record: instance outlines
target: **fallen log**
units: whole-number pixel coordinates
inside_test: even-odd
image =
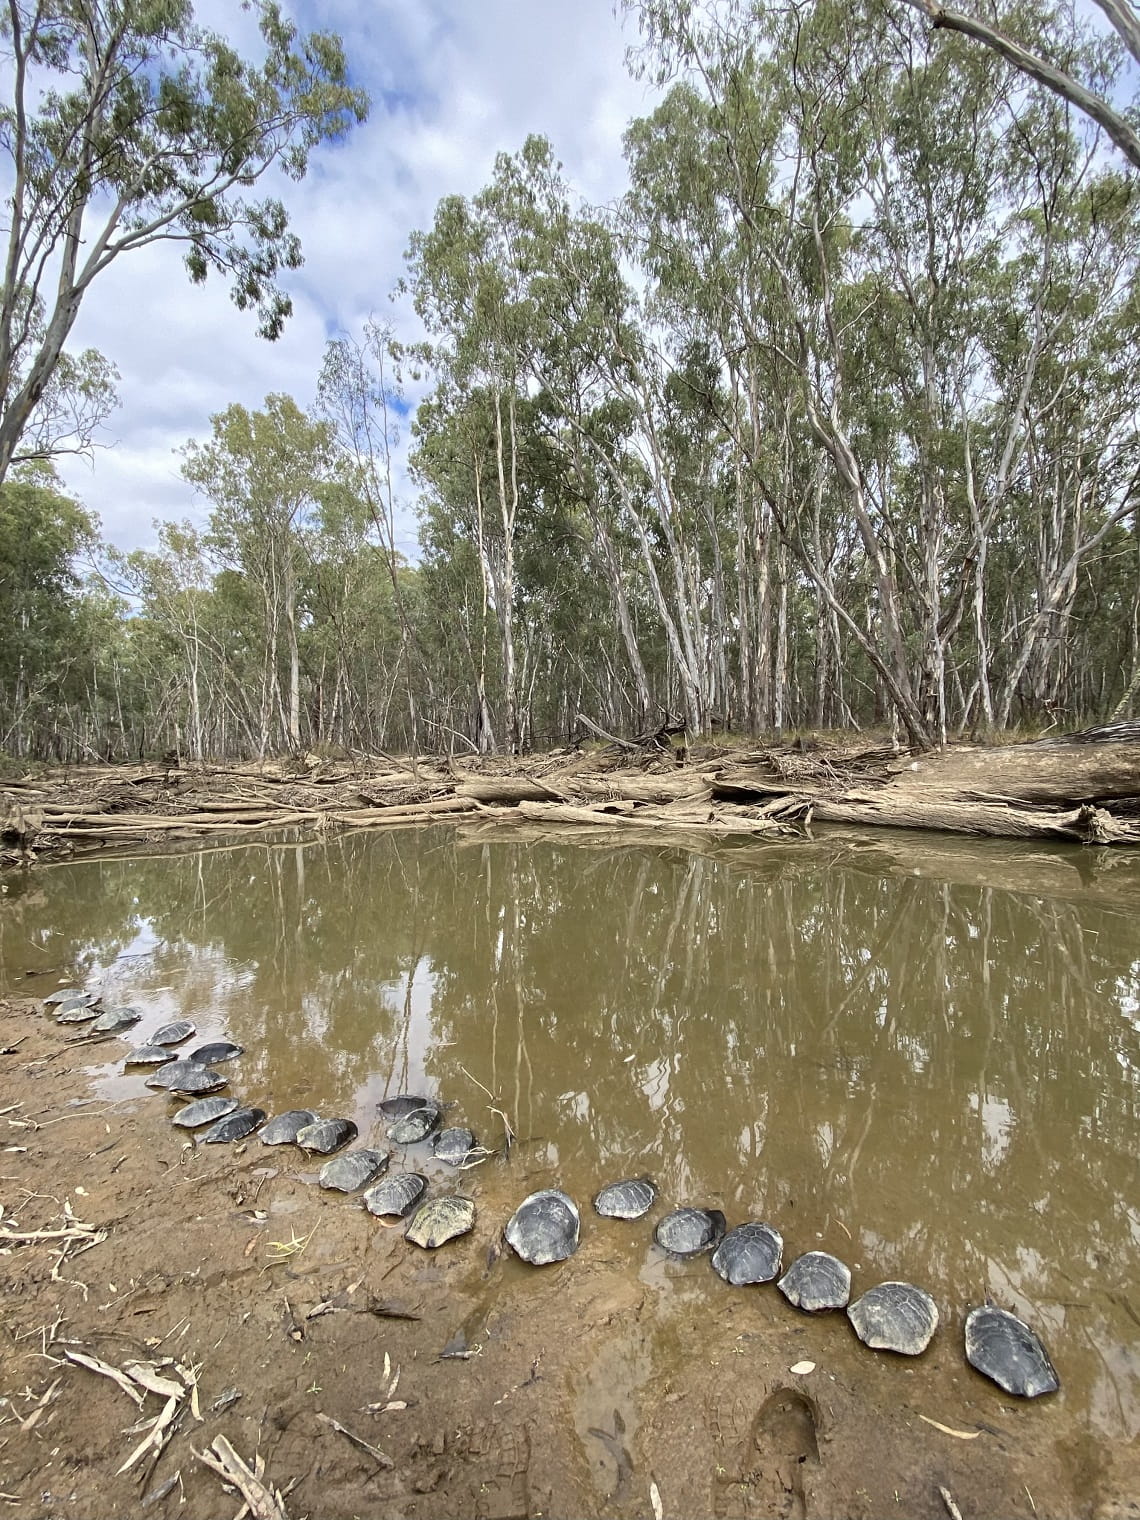
[[[911,789],[925,785],[966,799],[985,794],[1024,802],[1052,804],[1059,807],[1123,799],[1140,799],[1140,743],[1073,741],[1044,745],[1032,744],[997,747],[951,749],[894,762],[889,769]]]
[[[460,783],[456,789],[456,795],[485,804],[513,805],[525,801],[568,801],[566,793],[553,786],[533,778],[521,777],[517,778],[488,778],[474,779]]]
[[[895,787],[872,793],[848,793],[838,797],[817,797],[811,800],[811,818],[824,821],[917,829],[930,829],[1003,838],[1052,838],[1087,844],[1140,846],[1140,827],[1119,821],[1104,809],[1086,805],[1062,813],[957,801],[905,792]]]
[[[603,811],[599,809],[544,803],[524,802],[514,811],[527,818],[557,824],[573,824],[587,826],[622,826],[656,831],[709,833],[721,835],[766,833],[785,835],[792,832],[787,826],[768,817],[724,813],[707,822],[680,822],[668,816],[662,816],[644,808]]]

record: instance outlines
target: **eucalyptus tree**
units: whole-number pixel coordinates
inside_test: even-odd
[[[212,269],[229,277],[236,306],[256,310],[261,334],[276,338],[291,307],[277,276],[301,263],[300,248],[279,198],[251,199],[247,192],[274,164],[294,180],[304,176],[312,150],[322,141],[340,137],[367,114],[367,96],[351,86],[341,41],[332,34],[300,35],[273,0],[254,0],[264,56],[258,64],[242,59],[227,39],[196,24],[191,0],[7,0],[0,27],[8,58],[0,134],[6,169],[8,214],[0,302],[0,482],[31,432],[37,456],[49,446],[47,420],[64,390],[86,392],[97,413],[106,400],[107,370],[91,355],[63,361],[65,344],[90,288],[120,257],[163,241],[182,248],[190,279],[201,283]],[[84,433],[92,415],[72,407],[72,420]]]

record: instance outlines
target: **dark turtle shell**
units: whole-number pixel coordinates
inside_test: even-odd
[[[872,1349],[883,1349],[915,1357],[926,1349],[938,1325],[938,1310],[932,1298],[923,1290],[909,1283],[889,1281],[870,1289],[848,1307],[847,1314],[860,1340]]]
[[[174,1045],[180,1043],[191,1036],[196,1032],[196,1027],[190,1020],[179,1020],[164,1025],[151,1036],[150,1043],[156,1045]]]
[[[388,1138],[397,1144],[406,1145],[416,1144],[426,1139],[439,1124],[442,1114],[441,1108],[434,1100],[426,1099],[420,1106],[408,1112],[397,1120],[388,1130]]]
[[[547,1189],[530,1194],[519,1206],[506,1226],[505,1239],[520,1258],[533,1265],[543,1265],[565,1260],[577,1250],[580,1236],[580,1214],[574,1201],[559,1190]]]
[[[203,1136],[203,1144],[231,1143],[245,1138],[262,1124],[266,1117],[265,1111],[255,1107],[241,1107],[217,1121]]]
[[[1060,1386],[1058,1375],[1040,1339],[1028,1325],[1009,1312],[992,1305],[987,1305],[970,1310],[965,1323],[965,1347],[967,1359],[974,1368],[991,1379],[1010,1395],[1032,1398],[1057,1391]]]
[[[724,1214],[719,1210],[706,1210],[685,1206],[672,1212],[659,1221],[654,1234],[657,1243],[673,1255],[685,1257],[696,1255],[715,1246],[724,1237],[726,1226]]]
[[[652,1206],[657,1196],[658,1191],[654,1183],[646,1178],[619,1181],[604,1187],[593,1200],[595,1210],[600,1216],[625,1220],[635,1220],[644,1216]]]
[[[814,1251],[802,1255],[794,1261],[777,1285],[789,1302],[808,1313],[845,1308],[850,1298],[851,1272],[843,1262],[828,1253]]]
[[[90,1022],[97,1019],[100,1011],[97,1004],[85,998],[81,1000],[69,1001],[58,1006],[57,1011],[57,1022],[64,1025]]]
[[[409,1094],[399,1094],[380,1101],[377,1105],[379,1113],[390,1120],[395,1121],[405,1118],[410,1114],[431,1104],[434,1100],[421,1096]]]
[[[770,1226],[761,1222],[746,1222],[727,1233],[718,1246],[712,1258],[713,1269],[729,1284],[737,1286],[766,1283],[778,1276],[781,1266],[783,1246],[782,1236]]]
[[[99,995],[77,987],[57,989],[43,998],[45,1006],[56,1006],[83,1001],[92,1004],[98,1001]]]
[[[330,1155],[357,1137],[358,1129],[355,1123],[342,1117],[334,1117],[317,1121],[300,1129],[297,1134],[295,1143],[305,1151],[323,1155]]]
[[[433,1149],[436,1159],[447,1164],[457,1166],[462,1165],[467,1159],[475,1145],[474,1133],[468,1129],[460,1127],[449,1127],[436,1134],[433,1141]]]
[[[227,1084],[226,1076],[196,1062],[176,1060],[159,1067],[145,1082],[151,1088],[168,1090],[172,1093],[205,1094],[219,1090]]]
[[[244,1052],[244,1047],[227,1040],[202,1044],[190,1053],[189,1059],[208,1065],[220,1063],[236,1058]]]
[[[148,1044],[131,1049],[124,1058],[124,1065],[159,1066],[171,1063],[171,1054],[169,1048]]]
[[[405,1232],[405,1238],[410,1242],[425,1249],[436,1249],[451,1240],[470,1232],[475,1224],[475,1206],[471,1200],[457,1196],[448,1196],[427,1201],[417,1211]]]
[[[236,1111],[239,1107],[238,1101],[231,1097],[214,1096],[205,1098],[189,1103],[178,1113],[174,1115],[171,1122],[175,1126],[190,1129],[213,1123]]]
[[[132,1026],[141,1019],[141,1011],[133,1007],[121,1005],[106,1006],[92,1025],[92,1031],[102,1033],[115,1033]]]
[[[323,1165],[318,1175],[319,1185],[323,1188],[349,1193],[363,1187],[372,1182],[388,1168],[390,1158],[388,1153],[366,1148],[360,1148],[335,1157]]]
[[[363,1203],[367,1210],[376,1217],[405,1216],[420,1199],[427,1189],[427,1179],[420,1174],[401,1172],[387,1177],[363,1193]]]
[[[312,1110],[292,1110],[280,1114],[269,1120],[259,1137],[263,1144],[272,1145],[294,1143],[298,1133],[301,1129],[318,1121],[318,1115]]]

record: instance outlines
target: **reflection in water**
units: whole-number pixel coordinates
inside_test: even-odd
[[[861,1283],[897,1276],[922,1282],[953,1315],[988,1293],[1039,1325],[1094,1426],[1112,1436],[1140,1431],[1137,1144],[1140,1134],[1140,945],[1134,916],[1025,890],[959,884],[870,867],[856,856],[797,845],[704,857],[666,849],[587,850],[555,843],[473,842],[436,830],[228,849],[167,858],[89,860],[15,880],[0,912],[0,962],[8,976],[47,965],[94,980],[158,1018],[191,1016],[207,1036],[224,1033],[245,1044],[240,1091],[266,1107],[312,1106],[356,1115],[366,1136],[380,1096],[419,1087],[461,1105],[455,1114],[493,1144],[502,1130],[477,1082],[492,1091],[518,1133],[527,1189],[559,1182],[584,1202],[604,1182],[647,1171],[662,1185],[662,1202],[721,1205],[734,1223],[749,1215],[778,1225],[792,1254],[823,1243],[855,1264]],[[137,1078],[115,1078],[112,1090],[139,1091]],[[1017,859],[1001,846],[1005,882]]]

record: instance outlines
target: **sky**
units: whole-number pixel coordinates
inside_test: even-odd
[[[125,550],[155,544],[154,520],[203,522],[210,507],[180,476],[179,449],[190,439],[208,439],[211,416],[235,401],[255,409],[273,391],[312,405],[325,342],[339,333],[357,334],[370,313],[393,324],[400,336],[417,336],[409,303],[391,303],[411,231],[429,226],[438,201],[448,194],[473,195],[488,181],[497,152],[519,150],[529,132],[547,135],[574,188],[591,203],[610,202],[625,188],[621,140],[627,122],[654,105],[650,87],[630,77],[625,50],[638,41],[636,21],[609,0],[304,0],[285,0],[284,11],[304,30],[332,30],[343,38],[354,82],[373,98],[369,120],[342,143],[317,149],[302,184],[279,177],[260,184],[283,199],[304,251],[305,266],[283,279],[295,307],[282,337],[273,344],[256,336],[256,315],[233,308],[225,279],[212,275],[204,287],[189,284],[176,246],[158,245],[124,256],[90,288],[68,347],[96,347],[118,367],[120,400],[92,460],[64,460],[60,469],[69,490],[100,517],[104,539]],[[196,15],[252,56],[258,51],[255,18],[234,0],[198,0]],[[412,487],[401,478],[400,549],[413,558],[416,550]]]

